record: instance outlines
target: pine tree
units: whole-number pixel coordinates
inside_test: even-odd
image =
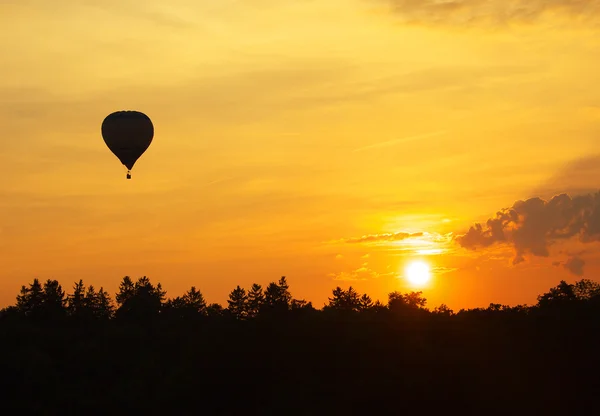
[[[248,298],[245,290],[238,285],[229,295],[228,304],[228,308],[229,313],[237,319],[243,320],[247,318],[248,314]]]
[[[263,305],[265,301],[265,296],[262,289],[262,286],[256,283],[254,283],[251,288],[248,292],[248,317],[255,317],[259,314],[260,310]]]
[[[282,276],[278,283],[279,291],[279,297],[280,297],[279,301],[289,309],[291,305],[292,296],[289,290],[289,286],[288,284],[285,276]]]
[[[183,304],[185,307],[196,313],[201,313],[205,312],[206,306],[206,302],[202,293],[193,286],[192,286],[190,290],[185,293],[182,298]]]
[[[43,309],[46,318],[58,318],[66,315],[66,306],[67,300],[63,289],[57,280],[48,279],[44,284],[43,289]]]
[[[17,302],[16,307],[19,313],[29,317],[32,316],[37,316],[42,313],[43,303],[44,297],[42,285],[36,277],[28,288],[24,285],[21,288],[20,293],[17,297]]]
[[[123,317],[128,317],[138,319],[148,319],[157,316],[161,311],[167,293],[162,288],[160,282],[155,287],[146,276],[139,278],[137,282],[133,283],[127,275],[121,283],[119,292],[116,297],[119,307],[117,310],[117,315]]]
[[[109,319],[113,316],[114,312],[114,307],[109,293],[104,291],[103,287],[100,287],[100,289],[95,297],[96,301],[96,307],[94,308],[94,312],[97,318],[102,319]]]
[[[358,292],[351,286],[345,292],[341,287],[337,286],[333,291],[333,297],[329,298],[329,303],[328,308],[346,311],[358,311],[362,310],[362,300]],[[365,301],[370,301],[370,298],[366,297]]]
[[[67,296],[67,311],[70,316],[81,316],[87,308],[87,302],[85,294],[85,287],[82,279],[80,279],[73,288],[73,294]]]
[[[183,319],[195,318],[201,315],[206,315],[207,311],[206,302],[202,293],[193,286],[182,297],[178,296],[167,301],[164,306],[165,311],[171,316]]]
[[[128,300],[132,298],[135,294],[135,286],[133,282],[129,276],[125,276],[119,286],[119,291],[116,296],[116,301],[119,306],[121,306]]]
[[[275,309],[281,311],[289,310],[291,306],[292,295],[291,294],[285,276],[283,276],[278,283],[271,282],[267,287],[265,294],[265,300],[264,305],[269,309]]]

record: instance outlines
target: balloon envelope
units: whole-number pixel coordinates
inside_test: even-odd
[[[130,171],[138,159],[145,152],[152,142],[154,134],[154,127],[149,117],[143,113],[136,111],[118,111],[108,115],[104,120],[101,127],[102,135],[105,142],[108,147]]]

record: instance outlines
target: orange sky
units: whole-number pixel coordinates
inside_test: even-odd
[[[595,191],[600,167],[597,146],[600,129],[600,37],[600,0],[574,4],[566,0],[516,2],[463,0],[443,8],[431,0],[216,1],[65,1],[21,0],[0,5],[0,302],[2,306],[13,303],[20,286],[34,278],[57,278],[69,292],[75,278],[114,291],[123,276],[148,276],[174,297],[195,284],[210,302],[224,302],[235,285],[265,284],[287,275],[293,295],[321,307],[336,285],[350,285],[384,301],[391,290],[411,290],[401,275],[406,262],[425,257],[435,272],[431,284],[423,289],[431,307],[444,303],[455,309],[499,303],[534,303],[536,296],[561,280],[580,279],[563,265],[571,258],[584,260],[584,276],[591,279],[600,267],[597,242],[582,243],[573,238],[549,245],[548,257],[525,252],[525,261],[512,265],[516,246],[509,241],[469,251],[452,239],[520,200],[538,196],[545,199],[564,192],[574,196]],[[134,167],[132,181],[125,180],[125,170],[103,143],[99,128],[105,115],[122,108],[143,111],[154,121],[155,141]],[[426,233],[400,241],[390,241],[381,234]]]

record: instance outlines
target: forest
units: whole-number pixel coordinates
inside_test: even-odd
[[[85,414],[262,415],[465,414],[597,414],[600,389],[600,284],[586,278],[571,284],[563,281],[538,297],[535,305],[510,306],[492,303],[488,307],[454,311],[443,304],[430,310],[421,292],[389,293],[386,305],[350,288],[336,287],[322,309],[314,308],[310,301],[294,298],[285,277],[266,285],[232,289],[226,306],[207,303],[201,291],[194,286],[181,296],[168,298],[160,283],[154,284],[146,276],[135,280],[125,276],[114,298],[104,290],[76,281],[68,294],[57,280],[35,280],[21,287],[15,304],[0,310],[0,370],[3,414]]]

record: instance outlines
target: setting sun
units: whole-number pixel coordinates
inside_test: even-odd
[[[413,261],[406,266],[405,271],[405,277],[408,282],[415,286],[422,286],[426,284],[430,281],[431,277],[430,268],[426,262],[422,261]]]

